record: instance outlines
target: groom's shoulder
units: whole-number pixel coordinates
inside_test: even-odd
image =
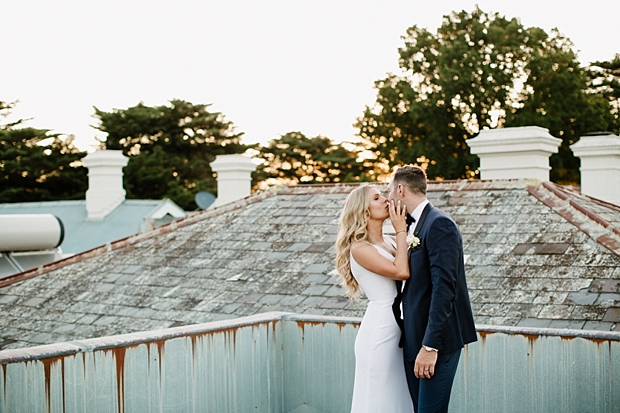
[[[432,221],[440,221],[446,222],[448,221],[453,224],[456,225],[456,224],[454,220],[450,215],[449,213],[436,207],[433,207],[429,212],[428,219]]]
[[[429,217],[433,217],[435,219],[447,218],[448,219],[453,220],[451,216],[445,211],[439,208],[435,207],[433,207],[429,212]]]

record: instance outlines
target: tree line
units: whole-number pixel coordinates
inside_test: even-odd
[[[232,123],[223,114],[210,111],[209,105],[173,100],[165,105],[149,107],[143,104],[107,112],[94,108],[97,128],[108,136],[99,143],[102,149],[120,149],[131,158],[125,170],[124,183],[128,198],[141,199],[169,198],[187,210],[195,209],[194,196],[199,191],[216,192],[216,182],[210,164],[217,155],[239,153],[252,149],[264,161],[253,176],[254,185],[375,181],[397,165],[416,163],[425,168],[430,179],[474,178],[478,176],[478,158],[470,153],[466,141],[486,128],[534,125],[548,128],[552,135],[563,139],[559,152],[551,157],[551,180],[563,184],[579,184],[579,163],[568,147],[586,133],[601,131],[620,132],[620,53],[610,60],[581,65],[569,39],[556,30],[548,33],[537,27],[526,28],[517,19],[486,13],[477,7],[471,12],[454,12],[446,16],[435,33],[416,26],[408,28],[398,51],[401,72],[376,81],[377,96],[374,105],[365,108],[355,123],[360,141],[337,143],[325,136],[308,137],[300,131],[290,131],[262,145],[246,145]],[[23,120],[11,123],[0,123],[0,202],[17,202],[83,198],[87,185],[86,169],[78,161],[87,154],[73,146],[73,139],[46,130],[24,127]],[[12,109],[13,103],[0,102],[0,119]]]

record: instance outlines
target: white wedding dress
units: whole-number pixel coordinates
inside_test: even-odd
[[[395,320],[392,307],[396,292],[395,281],[367,270],[358,264],[350,254],[351,271],[368,298],[369,303],[355,341],[356,370],[351,413],[413,413],[413,407],[408,388],[404,369],[403,352],[398,346],[401,332]],[[388,252],[379,247],[375,246],[379,253],[393,261],[394,257]],[[393,243],[391,239],[386,237],[389,242]]]

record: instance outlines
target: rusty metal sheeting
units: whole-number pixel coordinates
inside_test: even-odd
[[[354,372],[354,343],[360,319],[353,318],[301,315],[285,313],[267,313],[249,317],[198,325],[0,352],[0,413],[29,412],[239,412],[346,412],[350,410]],[[620,404],[620,333],[484,326],[478,327],[480,341],[463,350],[449,411],[458,413],[511,412],[615,412]]]
[[[455,381],[450,407],[450,412],[461,413],[488,412],[582,412],[603,413],[620,411],[620,333],[576,330],[522,328],[490,326],[478,326],[479,341],[464,350]]]
[[[350,403],[354,356],[352,350],[359,320],[316,316],[288,316],[284,313],[268,313],[245,318],[198,325],[0,352],[0,413],[29,412],[171,412],[271,412],[294,411],[300,408],[304,411],[331,411],[330,405],[346,406]]]

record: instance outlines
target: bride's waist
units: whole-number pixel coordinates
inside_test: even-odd
[[[380,306],[391,306],[394,302],[395,297],[391,297],[393,298],[384,298],[378,299],[372,300],[374,299],[369,299],[369,304],[367,305]]]

